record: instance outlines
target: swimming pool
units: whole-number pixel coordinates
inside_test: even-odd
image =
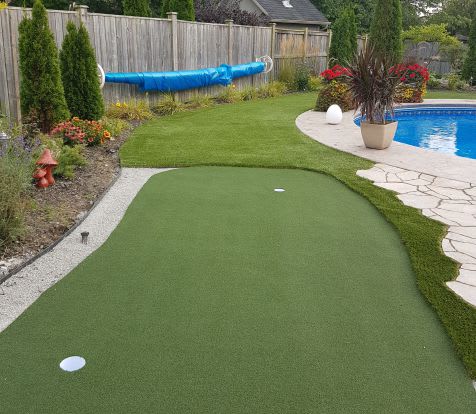
[[[421,107],[416,108],[400,108],[395,111],[395,117],[399,122],[395,140],[396,141],[414,146],[448,154],[452,154],[468,158],[476,159],[476,106],[460,107],[437,107],[433,106]],[[360,118],[356,118],[356,124],[360,125]]]

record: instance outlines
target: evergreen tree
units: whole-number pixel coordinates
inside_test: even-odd
[[[78,30],[73,22],[67,23],[67,34],[64,39],[62,49],[60,53],[61,73],[67,104],[72,116],[76,116],[82,119],[93,120],[99,120],[102,116],[104,112],[104,105],[97,74],[97,65],[94,51],[91,45],[88,33],[82,22]]]
[[[64,94],[59,65],[58,52],[53,35],[49,28],[46,9],[40,0],[36,0],[33,6],[32,19],[25,17],[20,24],[19,29],[20,36],[19,41],[20,69],[20,91],[22,115],[28,119],[37,121],[41,130],[48,133],[55,124],[69,118],[69,114]]]
[[[469,38],[468,44],[469,48],[467,56],[464,63],[463,68],[462,74],[463,78],[469,81],[471,78],[476,82],[476,12],[475,12],[472,20]]]
[[[330,49],[330,57],[337,63],[346,66],[350,62],[357,51],[357,26],[354,11],[352,7],[347,7],[342,10],[341,14],[332,27],[333,27],[333,32],[332,41]]]
[[[123,7],[124,15],[135,16],[150,17],[151,13],[150,0],[123,0]]]
[[[403,46],[401,38],[402,28],[402,12],[400,0],[378,0],[376,6],[370,32],[370,39],[377,53],[384,57],[391,63],[396,63],[400,61],[402,57],[402,52]]]
[[[162,17],[167,17],[167,12],[177,12],[178,14],[177,19],[182,20],[195,21],[195,13],[194,4],[193,0],[163,0],[162,5]]]

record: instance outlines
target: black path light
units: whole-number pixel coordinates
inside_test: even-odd
[[[81,241],[83,244],[87,244],[88,242],[88,240],[89,232],[85,231],[83,232],[81,232],[81,239],[82,237]]]

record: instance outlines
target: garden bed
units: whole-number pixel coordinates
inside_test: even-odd
[[[120,168],[119,149],[131,132],[126,131],[115,139],[102,146],[85,147],[83,154],[87,161],[87,165],[76,167],[74,178],[70,179],[56,178],[56,184],[45,189],[32,188],[30,193],[31,197],[27,200],[28,206],[28,211],[25,217],[25,232],[22,238],[11,244],[0,254],[0,281],[20,267],[26,262],[56,242],[86,215],[96,200],[100,198],[117,176]]]

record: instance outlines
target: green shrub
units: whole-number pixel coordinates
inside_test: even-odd
[[[165,94],[162,100],[155,104],[152,108],[153,112],[161,116],[173,115],[173,114],[184,111],[186,109],[185,105],[181,102],[175,99],[172,94]]]
[[[330,106],[334,104],[339,105],[343,112],[353,109],[351,97],[347,86],[345,83],[333,80],[319,91],[318,97],[316,103],[315,110],[323,112],[327,111]]]
[[[318,76],[314,76],[312,75],[309,77],[308,86],[309,91],[319,91],[324,85],[324,83],[322,77]]]
[[[282,82],[278,81],[274,81],[263,85],[259,88],[258,89],[257,93],[259,98],[266,98],[277,97],[282,95],[286,93],[288,89],[286,84]]]
[[[87,120],[98,120],[104,115],[104,105],[97,73],[97,64],[94,51],[91,45],[88,33],[82,22],[78,30],[73,22],[68,22],[67,27],[67,33],[63,41],[63,45],[60,54],[61,72],[65,95],[69,110],[72,116]]]
[[[296,66],[296,69],[294,81],[294,86],[293,90],[299,91],[303,91],[308,90],[310,71],[309,67],[303,63]]]
[[[354,9],[350,6],[343,8],[340,15],[336,20],[332,26],[333,30],[333,34],[329,53],[335,64],[347,66],[357,51],[357,24]]]
[[[182,20],[195,21],[195,15],[194,0],[163,0],[162,4],[161,13],[163,18],[167,17],[167,12],[177,12],[177,19]]]
[[[122,119],[116,118],[112,118],[104,117],[100,120],[101,126],[102,124],[103,129],[109,131],[112,137],[117,137],[121,135],[125,131],[131,129],[131,125],[126,121]]]
[[[199,93],[198,92],[195,96],[194,95],[188,103],[187,101],[186,107],[189,109],[194,109],[205,108],[213,106],[215,102],[214,101],[212,97],[208,95],[203,95]]]
[[[132,101],[120,103],[119,101],[114,104],[109,105],[106,111],[106,117],[111,118],[124,119],[122,120],[135,121],[147,120],[154,117],[147,100],[130,100]]]
[[[129,16],[135,16],[150,17],[152,13],[151,14],[150,0],[123,0],[122,2],[124,15]]]
[[[436,77],[432,74],[430,74],[430,77],[427,83],[427,87],[430,89],[436,89],[441,87],[441,81]]]
[[[400,0],[377,0],[375,11],[371,25],[370,36],[371,43],[374,47],[377,54],[387,59],[388,63],[399,63],[402,57],[403,45],[401,37],[402,31],[402,10]]]
[[[15,148],[9,145],[7,149],[3,149],[0,155],[0,251],[4,249],[6,245],[15,240],[22,235],[24,229],[23,225],[27,204],[26,200],[28,191],[31,187],[32,175],[32,160],[29,153],[20,148]]]
[[[476,10],[473,14],[471,27],[468,44],[469,48],[466,58],[464,62],[462,73],[463,78],[468,81],[472,79],[473,81],[476,80]]]
[[[243,100],[240,92],[238,91],[234,85],[231,85],[224,88],[223,88],[222,92],[218,94],[215,98],[216,103],[235,103]]]
[[[448,88],[451,90],[464,90],[468,88],[468,84],[457,74],[455,73],[451,73],[448,77]]]
[[[46,10],[40,0],[36,0],[33,6],[32,18],[25,17],[20,24],[19,31],[20,79],[20,87],[21,109],[24,117],[31,120],[37,120],[40,128],[43,132],[47,132],[57,123],[70,117],[68,110],[61,81],[58,53],[53,35],[48,25],[48,19]]]
[[[243,101],[247,101],[257,99],[258,97],[258,89],[252,86],[246,86],[241,92],[241,96]]]
[[[42,142],[41,150],[48,148],[51,152],[54,158],[58,161],[58,165],[54,170],[54,176],[61,177],[68,179],[74,178],[76,167],[86,165],[86,160],[83,154],[84,146],[82,145],[77,145],[72,147],[64,144],[63,143],[61,138],[48,136],[42,136],[41,140]]]

